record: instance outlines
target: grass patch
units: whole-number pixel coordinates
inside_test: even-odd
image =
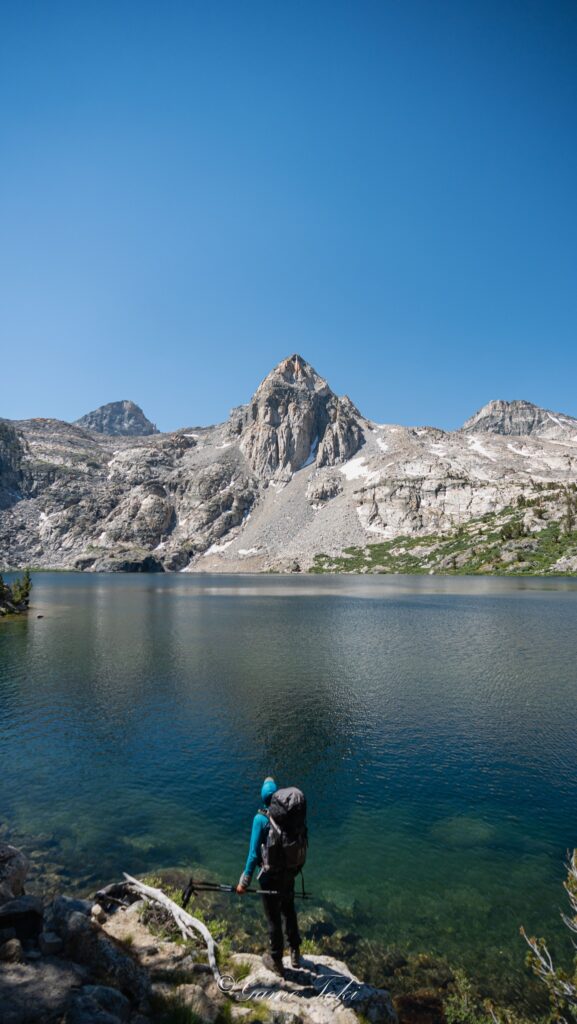
[[[250,1009],[251,1013],[246,1019],[248,1020],[249,1024],[253,1024],[253,1022],[267,1022],[271,1020],[271,1010],[265,1005],[260,1004],[256,1001],[252,1000],[247,1001],[240,1001],[235,1005],[245,1008]]]
[[[482,574],[515,575],[543,575],[560,572],[553,567],[561,558],[577,556],[577,522],[573,517],[573,506],[569,501],[561,519],[550,521],[540,517],[541,507],[536,505],[533,512],[542,528],[530,531],[525,520],[526,508],[535,504],[532,498],[471,520],[446,534],[424,534],[420,536],[403,536],[362,547],[348,546],[340,555],[316,554],[310,573],[377,573],[421,574],[434,573],[461,575]],[[565,499],[565,493],[558,490],[549,492],[552,498]]]
[[[236,982],[241,982],[249,976],[251,972],[251,967],[248,963],[239,961],[233,961],[231,967],[231,972],[232,976]]]
[[[159,1024],[202,1024],[203,1018],[189,1007],[184,1000],[178,994],[167,996],[157,994],[152,997],[151,1001],[151,1005],[154,1015],[154,1020]]]
[[[308,938],[303,938],[301,942],[300,950],[302,954],[317,955],[321,955],[322,951],[320,946],[315,940]]]

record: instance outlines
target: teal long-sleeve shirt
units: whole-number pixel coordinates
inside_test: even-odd
[[[250,840],[249,851],[243,875],[244,880],[244,884],[248,885],[251,879],[257,865],[261,865],[261,845],[265,842],[269,827],[269,821],[265,814],[259,811],[256,814],[253,821]]]

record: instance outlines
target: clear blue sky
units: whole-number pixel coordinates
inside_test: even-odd
[[[246,401],[264,375],[284,356],[298,350],[341,393],[347,391],[365,414],[380,421],[435,424],[451,429],[492,397],[522,397],[577,416],[577,3],[573,0],[385,0],[375,1],[131,0],[2,0],[0,7],[0,333],[2,389],[0,415],[15,418],[38,415],[72,419],[107,401],[132,397],[162,429],[222,420],[232,405]]]

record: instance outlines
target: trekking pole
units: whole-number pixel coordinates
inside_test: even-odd
[[[248,888],[243,892],[258,895],[284,895],[281,891],[277,890],[259,889],[249,888]],[[312,894],[304,892],[292,892],[293,898],[311,899],[313,898]],[[226,886],[227,891],[236,892],[236,886],[230,887]]]
[[[236,886],[207,881],[198,881],[191,878],[188,883],[182,894],[182,904],[185,909],[192,895],[196,892],[211,892],[233,894],[236,892]],[[253,895],[283,895],[279,890],[258,889],[249,887],[243,892]],[[311,893],[301,893],[295,892],[294,896],[298,898],[307,899],[313,898]]]

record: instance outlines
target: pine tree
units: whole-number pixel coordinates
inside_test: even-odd
[[[27,568],[24,573],[23,577],[14,581],[11,588],[12,598],[12,602],[18,607],[28,607],[32,585],[30,570]]]

